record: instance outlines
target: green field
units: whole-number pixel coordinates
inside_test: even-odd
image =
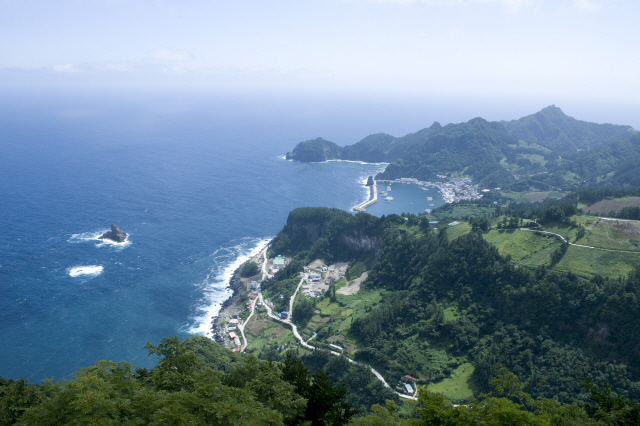
[[[471,231],[471,225],[465,222],[459,224],[454,226],[449,226],[446,230],[447,236],[450,241],[468,233]]]
[[[632,221],[615,221],[604,219],[596,219],[592,218],[585,223],[587,230],[585,236],[576,242],[579,244],[602,248],[617,250],[636,251],[640,254],[640,222]]]
[[[640,265],[640,254],[617,252],[608,251],[572,246],[569,247],[563,258],[551,269],[562,272],[572,272],[578,275],[589,277],[595,275],[599,275],[607,277],[612,277],[625,276],[632,271],[635,265]]]
[[[464,363],[457,367],[448,378],[436,383],[432,383],[427,386],[427,390],[430,392],[443,394],[446,397],[454,402],[461,403],[467,402],[473,395],[473,390],[475,387],[472,380],[472,375],[474,371],[474,366],[470,363]]]
[[[534,232],[522,230],[492,230],[483,234],[485,239],[497,247],[500,254],[504,256],[511,256],[512,260],[523,265],[535,267],[550,264],[550,254],[559,247],[561,243],[559,238],[550,235],[540,234]]]
[[[461,205],[454,203],[455,204],[450,204],[443,208],[439,208],[436,212],[429,215],[430,220],[441,220],[445,219],[466,220],[470,217],[490,217],[495,213],[495,208],[491,207],[479,207],[475,205]]]
[[[383,296],[383,292],[376,290],[368,290],[362,289],[354,295],[336,295],[336,302],[332,303],[329,297],[318,298],[316,302],[316,315],[313,316],[304,329],[299,329],[301,336],[305,339],[310,338],[314,333],[318,333],[318,341],[338,342],[342,342],[350,353],[356,349],[355,341],[348,339],[348,332],[354,319],[364,315],[366,309],[371,307],[379,303]]]
[[[288,347],[297,346],[297,341],[290,328],[270,318],[263,318],[267,311],[263,308],[259,308],[245,327],[245,331],[249,344],[246,351],[250,353],[255,351],[259,351],[266,347],[284,346]]]

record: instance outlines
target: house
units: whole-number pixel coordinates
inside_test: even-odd
[[[312,279],[313,282],[317,282],[321,281],[321,277],[319,276],[313,276]]]
[[[414,382],[418,382],[418,379],[414,377],[409,375],[406,375],[402,377],[405,379],[410,380]]]
[[[405,387],[407,393],[409,394],[413,394],[413,388],[410,384],[404,383],[404,387]]]
[[[230,350],[233,352],[240,352],[240,347],[236,347]]]
[[[258,296],[254,293],[252,293],[249,295],[249,299],[253,300],[254,299]]]
[[[237,337],[237,336],[234,332],[230,332],[229,335],[230,338],[232,339],[236,339]]]
[[[250,311],[252,311],[253,308],[251,304],[248,304],[247,306],[247,310]]]
[[[241,348],[241,343],[239,338],[237,336],[234,340],[234,342],[235,346],[239,348],[240,346]]]
[[[283,257],[279,256],[274,259],[273,266],[274,269],[278,269],[279,270],[284,268],[285,264],[285,260]]]
[[[256,281],[252,281],[251,284],[251,289],[253,290],[257,288],[257,283]]]
[[[287,319],[289,315],[288,314],[286,311],[282,311],[279,315],[281,319]]]

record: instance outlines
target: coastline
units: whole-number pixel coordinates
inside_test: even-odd
[[[259,252],[240,264],[233,272],[228,284],[227,288],[232,291],[231,296],[224,301],[220,306],[219,313],[211,318],[210,329],[210,337],[219,344],[224,347],[229,347],[230,343],[227,334],[226,325],[230,319],[235,318],[242,313],[246,311],[243,301],[243,297],[250,293],[251,289],[250,285],[251,281],[257,281],[259,286],[262,281],[268,277],[266,270],[266,263],[257,276],[242,278],[240,272],[243,266],[248,262],[262,258],[266,261],[266,252],[272,240],[271,238],[259,251]]]

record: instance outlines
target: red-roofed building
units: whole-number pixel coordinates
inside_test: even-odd
[[[237,338],[237,336],[234,332],[230,332],[229,335],[230,338],[233,339]]]
[[[404,378],[416,382],[418,381],[418,379],[409,375],[405,375]]]

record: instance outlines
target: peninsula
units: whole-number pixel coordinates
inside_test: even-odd
[[[436,122],[427,128],[399,137],[381,133],[368,136],[355,144],[342,147],[322,138],[299,142],[285,158],[305,162],[320,162],[330,160],[345,160],[389,163],[383,172],[374,177],[378,180],[392,180],[409,177],[424,181],[440,181],[444,178],[470,176],[477,185],[488,189],[499,188],[517,191],[547,191],[559,189],[573,191],[595,182],[613,185],[640,185],[640,134],[630,126],[584,122],[568,116],[559,108],[552,105],[519,120],[490,122],[482,118],[475,118],[466,122],[443,126]]]

